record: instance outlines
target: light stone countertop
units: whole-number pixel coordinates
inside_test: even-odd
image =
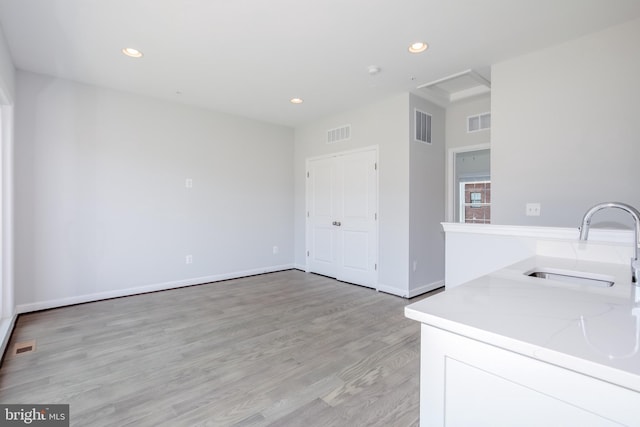
[[[517,263],[405,307],[405,314],[408,318],[527,356],[588,375],[640,392],[640,288],[631,284],[630,265],[584,261],[572,259],[537,256]],[[525,273],[537,268],[551,268],[611,276],[615,284],[609,288],[558,282],[554,280],[529,277]]]

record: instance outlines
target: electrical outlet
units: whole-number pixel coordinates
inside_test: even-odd
[[[185,263],[188,264],[192,264],[193,262],[193,256],[191,255],[186,255],[185,258]]]
[[[278,246],[273,246],[273,254],[275,255],[279,253],[279,249]]]
[[[529,216],[540,216],[541,214],[541,207],[540,203],[527,203],[526,206],[526,215]]]
[[[193,179],[189,178],[186,178],[185,181],[185,188],[189,188],[189,189],[193,187]]]

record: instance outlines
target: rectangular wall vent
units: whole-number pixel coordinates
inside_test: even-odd
[[[345,125],[340,127],[328,130],[327,133],[327,144],[331,144],[343,141],[349,140],[351,136],[351,125]]]
[[[467,132],[473,132],[490,129],[491,125],[491,112],[481,114],[467,117]]]
[[[432,131],[431,127],[432,121],[432,116],[429,114],[422,111],[415,109],[415,133],[414,137],[415,141],[430,144],[432,143]]]

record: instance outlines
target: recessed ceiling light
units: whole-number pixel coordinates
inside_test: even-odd
[[[415,42],[410,45],[408,49],[410,53],[419,53],[423,52],[428,49],[428,44],[424,42]]]
[[[303,99],[299,98],[294,98],[290,99],[290,101],[292,104],[299,104],[303,103]]]
[[[127,56],[135,58],[139,58],[143,56],[142,52],[134,48],[123,48],[122,51],[123,54]]]

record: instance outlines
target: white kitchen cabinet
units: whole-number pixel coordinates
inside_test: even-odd
[[[421,324],[421,394],[420,423],[421,427],[434,426],[460,427],[475,426],[507,427],[516,426],[640,426],[640,393],[585,375],[428,325]]]
[[[480,275],[406,307],[404,315],[421,323],[421,426],[428,426],[640,426],[640,290],[631,280],[629,265],[629,247],[626,243],[582,242],[558,237],[557,230],[538,229],[519,232],[518,236],[556,236],[523,245],[535,249],[536,255],[501,267],[500,256],[496,256],[490,273],[475,271]],[[583,282],[569,283],[549,277],[531,277],[531,271],[564,271],[575,277],[606,277],[614,285],[602,287]],[[496,235],[494,244],[502,253],[512,247],[501,240],[506,235]],[[483,228],[469,239],[479,245],[476,239],[496,231]],[[460,269],[467,265],[466,257],[460,256],[457,261]],[[494,245],[486,245],[485,252],[494,251]]]

